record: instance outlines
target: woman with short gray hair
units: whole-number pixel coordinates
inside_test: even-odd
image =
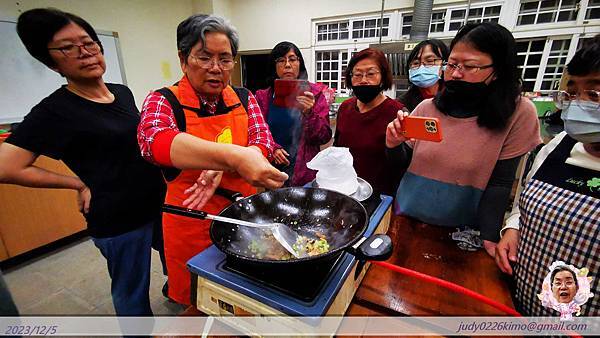
[[[235,28],[228,21],[221,17],[217,16],[211,16],[203,14],[197,14],[191,16],[179,25],[177,31],[177,45],[179,52],[183,54],[186,58],[190,53],[193,46],[199,42],[203,45],[205,44],[205,36],[207,32],[215,32],[225,34],[229,40],[231,48],[232,54],[235,57],[237,53],[239,45],[239,36]]]
[[[150,93],[143,104],[141,121],[138,131],[138,139],[144,158],[163,167],[169,190],[164,203],[202,210],[216,215],[230,203],[227,199],[213,194],[218,186],[248,196],[257,192],[253,185],[274,188],[281,186],[288,176],[269,165],[268,159],[272,156],[274,142],[254,97],[247,89],[231,87],[229,83],[239,42],[238,35],[234,28],[223,18],[198,14],[192,16],[180,23],[177,29],[177,44],[181,67],[184,75],[176,85]],[[190,275],[186,267],[186,261],[212,244],[209,235],[210,221],[163,214],[164,241],[169,280],[168,296],[180,304],[190,304]]]

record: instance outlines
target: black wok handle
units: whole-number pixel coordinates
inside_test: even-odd
[[[392,241],[390,237],[384,234],[376,234],[366,238],[364,237],[352,247],[352,252],[358,260],[365,260],[384,261],[391,257],[393,249]]]
[[[188,217],[200,219],[206,219],[207,215],[207,213],[202,211],[194,210],[176,206],[167,204],[165,204],[162,208],[163,211],[169,213]]]
[[[244,196],[239,192],[219,187],[215,190],[215,194],[226,198],[234,202],[244,198]]]

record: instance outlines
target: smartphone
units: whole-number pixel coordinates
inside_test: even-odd
[[[297,96],[302,95],[306,91],[310,91],[310,86],[307,80],[294,80],[276,79],[274,83],[274,105],[281,107],[290,108],[298,106]]]
[[[405,116],[402,122],[402,132],[404,137],[427,141],[442,142],[442,132],[440,123],[438,118],[414,116]]]

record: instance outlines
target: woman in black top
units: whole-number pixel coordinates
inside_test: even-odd
[[[22,14],[18,19],[17,28],[19,36],[31,55],[66,78],[67,83],[37,104],[0,148],[0,182],[36,187],[72,189],[77,191],[79,206],[87,221],[89,232],[95,244],[106,259],[111,279],[111,292],[117,315],[152,315],[149,299],[150,261],[153,226],[162,221],[160,209],[164,196],[164,183],[159,169],[142,159],[136,138],[139,115],[132,93],[125,85],[105,84],[102,78],[106,67],[102,47],[92,27],[80,17],[53,9],[33,9]],[[61,175],[32,165],[40,154],[62,160],[78,177]]]

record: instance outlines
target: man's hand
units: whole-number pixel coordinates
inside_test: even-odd
[[[184,191],[184,193],[190,196],[181,204],[186,208],[200,210],[214,194],[219,185],[223,175],[223,171],[204,170],[197,179],[196,183]]]
[[[283,148],[279,148],[274,151],[273,155],[274,163],[278,165],[286,165],[286,166],[290,164],[290,162],[288,159],[289,155]]]
[[[495,257],[496,263],[502,272],[512,275],[513,272],[511,264],[517,262],[517,254],[520,234],[518,230],[514,229],[507,229],[496,247]]]

